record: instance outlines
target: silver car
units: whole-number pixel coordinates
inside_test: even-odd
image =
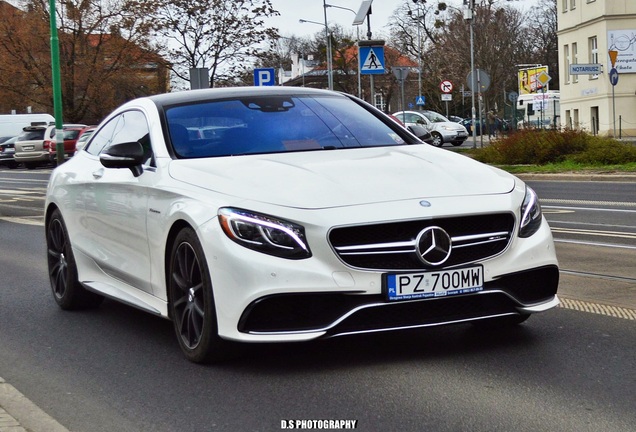
[[[44,147],[45,133],[49,125],[43,122],[41,123],[34,123],[30,126],[25,127],[18,137],[15,143],[15,151],[14,158],[17,163],[22,163],[29,169],[33,169],[40,165],[49,164],[49,149]]]
[[[440,147],[445,143],[450,143],[455,146],[460,146],[468,137],[467,129],[462,125],[451,121],[440,114],[433,111],[424,110],[422,111],[402,111],[392,114],[402,121],[406,126],[419,125],[424,125],[430,130],[433,138],[432,145]]]

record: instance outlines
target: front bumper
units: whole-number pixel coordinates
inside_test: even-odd
[[[387,302],[382,295],[361,295],[341,293],[283,294],[257,299],[245,311],[238,325],[239,332],[257,335],[267,335],[322,332],[327,337],[350,334],[423,327],[470,321],[501,316],[527,314],[546,310],[559,304],[556,295],[559,277],[557,265],[539,268],[502,276],[485,284],[484,290],[474,294],[399,302]]]
[[[464,133],[463,131],[455,130],[454,131],[448,130],[437,130],[442,136],[443,142],[461,142],[465,141],[468,137],[468,133]]]
[[[383,294],[381,275],[385,272],[356,269],[342,262],[330,247],[326,247],[327,232],[320,226],[306,226],[314,255],[308,259],[299,261],[285,260],[248,250],[232,242],[217,228],[219,221],[213,220],[203,228],[199,235],[209,240],[203,244],[210,269],[217,312],[219,335],[226,339],[248,342],[280,342],[303,341],[348,334],[422,327],[472,321],[499,316],[528,314],[547,310],[557,305],[558,265],[550,229],[545,220],[538,232],[529,238],[513,238],[505,251],[493,257],[478,262],[484,269],[484,290],[475,293],[423,300],[387,301]]]

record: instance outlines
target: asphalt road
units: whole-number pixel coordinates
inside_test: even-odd
[[[621,205],[600,220],[589,221],[591,202],[610,203],[607,189],[621,189],[616,184],[579,186],[567,183],[550,192],[553,184],[531,184],[546,200],[586,201],[572,211],[572,204],[552,201],[543,207],[553,228],[572,227],[588,232],[577,238],[556,231],[557,251],[563,270],[560,292],[570,305],[537,315],[515,330],[479,331],[468,325],[336,339],[316,343],[248,346],[242,357],[218,366],[196,366],[182,358],[170,322],[107,300],[98,310],[71,313],[61,311],[52,300],[46,274],[43,229],[37,218],[38,200],[45,171],[14,173],[10,179],[0,169],[0,190],[19,190],[19,194],[0,193],[0,293],[0,375],[71,431],[277,431],[286,420],[356,420],[358,431],[636,431],[636,357],[634,351],[636,320],[614,314],[636,297],[635,241],[620,244],[611,235],[593,236],[594,230],[634,234],[634,221],[629,205]],[[630,203],[636,195],[614,197],[611,202]],[[11,214],[35,225],[13,222]],[[604,306],[587,312],[584,307]]]

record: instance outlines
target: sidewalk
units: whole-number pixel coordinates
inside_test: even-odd
[[[12,386],[0,377],[0,432],[70,432],[66,428],[59,423],[34,404]]]

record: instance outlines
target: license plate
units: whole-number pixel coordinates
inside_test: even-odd
[[[398,274],[385,274],[383,282],[385,293],[389,301],[430,298],[471,293],[477,292],[483,290],[483,266],[475,266],[471,267],[446,270]]]
[[[32,151],[34,150],[34,146],[23,146],[23,151]]]
[[[456,135],[459,137],[469,136],[468,135],[468,134],[464,132],[460,132]]]

